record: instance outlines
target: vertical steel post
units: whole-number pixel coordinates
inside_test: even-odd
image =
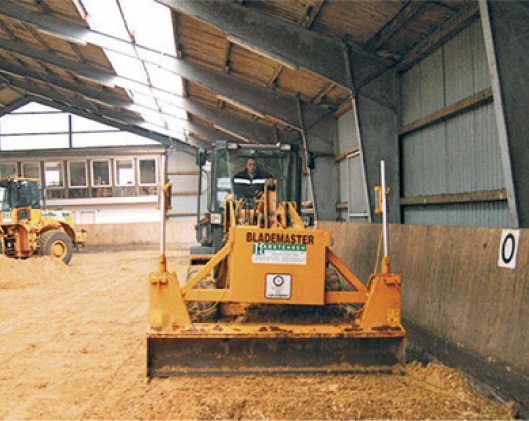
[[[161,172],[159,192],[160,202],[160,253],[165,259],[166,245],[166,201],[164,188],[166,183],[166,151],[161,157]]]
[[[487,0],[479,0],[479,5],[483,35],[493,95],[493,104],[495,111],[496,124],[505,185],[507,193],[507,200],[509,216],[509,225],[514,228],[519,227],[519,217],[516,196],[516,191],[514,183],[511,159],[509,147],[509,139],[506,122],[500,81],[497,63],[495,47],[488,5]]]
[[[381,185],[382,213],[383,235],[383,245],[384,257],[389,256],[389,244],[388,233],[387,210],[387,202],[385,170],[385,162],[383,159],[380,163],[381,179]]]
[[[307,175],[307,180],[309,191],[310,198],[312,202],[313,206],[314,223],[316,227],[318,220],[317,210],[317,206],[312,175],[311,169],[309,167],[309,155],[307,138],[306,137],[305,126],[303,118],[303,114],[301,104],[301,102],[298,97],[297,105],[300,130],[301,135],[305,161],[305,168]]]
[[[352,88],[351,93],[352,111],[354,115],[354,135],[356,137],[358,144],[360,160],[362,168],[362,181],[364,185],[364,192],[366,204],[366,209],[368,222],[371,223],[372,219],[371,205],[370,201],[369,186],[367,180],[367,173],[365,160],[363,150],[363,141],[361,132],[360,119],[358,108],[358,102],[357,100],[359,93],[356,89],[351,53],[351,49],[348,45],[344,50],[344,54],[348,75],[351,81]],[[348,174],[347,173],[349,179],[349,172]]]

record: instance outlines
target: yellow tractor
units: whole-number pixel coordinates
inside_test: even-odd
[[[163,243],[159,270],[149,276],[149,328],[147,336],[148,376],[165,376],[187,374],[210,374],[276,372],[352,372],[368,370],[393,370],[405,361],[405,331],[401,323],[401,276],[390,272],[388,256],[384,256],[379,267],[364,284],[331,249],[332,240],[329,231],[307,226],[300,213],[300,189],[302,170],[295,150],[288,145],[267,146],[241,145],[217,142],[213,150],[198,159],[201,168],[209,171],[207,211],[197,225],[201,246],[193,248],[187,280],[181,284],[175,274],[167,271]],[[239,197],[233,176],[250,158],[269,174],[255,198]],[[386,195],[379,195],[384,205]]]
[[[60,210],[42,210],[40,204],[40,183],[37,179],[17,178],[0,179],[0,203],[1,207],[0,220],[0,254],[15,258],[27,258],[38,255],[49,255],[69,264],[74,248],[85,245],[87,241],[87,233],[83,230],[76,232],[72,212]]]

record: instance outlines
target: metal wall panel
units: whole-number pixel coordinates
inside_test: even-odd
[[[489,227],[508,226],[507,202],[489,202],[467,203],[439,205],[415,206],[405,206],[403,209],[403,223],[408,224],[441,225],[464,226],[478,226]]]
[[[493,104],[489,103],[452,117],[447,120],[406,135],[401,139],[402,179],[403,195],[408,197],[450,193],[458,193],[500,189],[504,186]],[[489,87],[490,83],[480,21],[476,21],[401,76],[401,101],[403,126]],[[507,208],[505,202],[445,205],[408,206],[403,209],[404,221],[410,223],[499,226],[507,222]]]

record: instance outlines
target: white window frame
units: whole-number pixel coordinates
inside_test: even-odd
[[[137,177],[138,185],[141,186],[157,186],[158,184],[159,177],[158,170],[159,170],[158,165],[158,158],[154,156],[152,157],[139,157],[137,160]],[[150,160],[154,160],[155,162],[155,182],[153,183],[141,183],[141,173],[140,175],[141,167],[141,161],[147,161]]]
[[[88,188],[88,166],[86,160],[69,160],[68,162],[67,160],[68,172],[68,188],[76,189],[77,188],[81,189],[84,188]],[[83,186],[75,186],[71,184],[72,177],[71,176],[71,163],[82,163],[84,164],[85,174],[85,185]]]
[[[91,186],[95,188],[105,188],[112,187],[112,172],[111,163],[110,159],[104,158],[100,159],[96,159],[90,160],[91,172]],[[109,178],[109,184],[107,185],[95,185],[94,178],[94,165],[93,167],[94,162],[107,162]]]
[[[124,158],[116,157],[114,160],[114,175],[115,185],[121,187],[135,187],[136,185],[136,181],[135,177],[137,177],[137,172],[135,169],[135,159],[131,157],[132,158]],[[133,184],[118,184],[118,173],[117,162],[119,161],[130,161],[132,165],[133,180]]]
[[[65,188],[64,183],[65,179],[64,166],[63,161],[45,161],[44,164],[44,187],[47,189],[57,189],[57,190]],[[61,185],[53,186],[48,186],[47,183],[48,183],[46,179],[46,164],[50,164],[53,163],[59,163],[61,168],[62,176],[62,181]]]
[[[8,161],[4,162],[0,162],[1,165],[15,165],[15,169],[16,175],[17,177],[19,173],[18,168],[18,163],[16,162],[11,162]],[[0,177],[5,177],[4,175],[0,175]]]
[[[25,162],[21,162],[21,170],[22,178],[29,178],[25,173],[24,166],[27,164],[37,164],[39,168],[39,174],[38,179],[41,180],[42,174],[42,169],[40,161],[23,161]]]

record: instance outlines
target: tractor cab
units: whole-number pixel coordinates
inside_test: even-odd
[[[222,244],[222,238],[224,215],[224,206],[227,196],[231,195],[238,198],[242,194],[236,182],[236,175],[244,171],[246,162],[250,157],[254,160],[259,173],[278,181],[278,201],[291,201],[296,202],[297,206],[301,206],[301,180],[302,168],[297,146],[288,144],[264,145],[250,145],[224,141],[217,141],[211,151],[201,150],[197,151],[197,163],[200,169],[197,220],[197,240],[202,246],[192,248],[192,254],[214,254]],[[245,197],[250,207],[253,202],[253,197]],[[256,198],[260,192],[256,191]]]
[[[39,181],[34,179],[10,178],[0,180],[0,200],[2,215],[1,213],[0,222],[7,224],[10,223],[13,218],[12,212],[15,210],[24,209],[40,209],[40,190]]]

